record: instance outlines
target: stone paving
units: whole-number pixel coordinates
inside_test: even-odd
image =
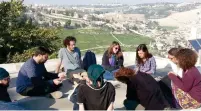
[[[16,89],[15,84],[17,74],[12,74],[10,87],[9,90],[8,90],[12,100],[17,100],[20,105],[25,106],[33,110],[52,110],[56,109],[61,110],[72,110],[73,106],[73,105],[67,98],[68,94],[72,91],[73,88],[71,83],[67,82],[69,81],[67,80],[63,82],[63,86],[61,89],[61,90],[64,94],[63,98],[59,99],[54,99],[43,97],[24,97],[16,93]],[[116,96],[114,106],[116,110],[120,110],[124,109],[123,104],[123,102],[126,96],[126,85],[122,83],[119,82],[120,85],[117,87],[116,88]],[[157,70],[161,77],[163,73],[163,76],[167,74],[167,70],[170,70],[166,68],[167,69],[163,69]]]
[[[73,89],[72,84],[67,81],[65,81],[63,82],[63,86],[61,90],[64,94],[63,98],[55,100],[50,98],[42,97],[24,97],[16,93],[16,88],[15,86],[17,74],[18,73],[14,71],[18,71],[20,67],[23,63],[17,63],[16,68],[14,63],[12,66],[16,69],[12,69],[8,64],[1,65],[0,63],[0,67],[4,67],[5,68],[9,71],[11,71],[12,74],[10,74],[11,78],[11,83],[9,89],[10,90],[8,90],[12,100],[17,100],[17,101],[20,105],[28,107],[29,109],[36,110],[55,110],[53,109],[62,110],[72,110],[73,106],[73,104],[67,99],[68,95],[72,90]],[[120,84],[119,87],[116,88],[116,96],[114,106],[116,110],[120,110],[124,109],[123,104],[123,102],[126,97],[126,85],[121,83],[118,84]],[[166,75],[169,70],[171,70],[169,65],[168,64],[167,59],[162,58],[158,57],[154,57],[156,58],[157,66],[157,74],[158,76],[162,76]],[[133,65],[135,61],[135,53],[131,52],[125,52],[124,55],[125,58],[124,65],[127,67],[133,68],[134,66]],[[58,60],[50,60],[46,62],[46,67],[48,71],[53,71],[54,68],[55,70],[55,62]],[[96,57],[97,59],[97,63],[100,64],[102,59],[101,60],[102,56],[101,55],[97,55]]]

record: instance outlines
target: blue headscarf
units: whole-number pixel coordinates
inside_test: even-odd
[[[101,82],[101,86],[103,86],[104,82],[103,75],[105,72],[104,68],[100,65],[99,65],[93,64],[95,65],[92,65],[89,67],[87,72],[88,74],[89,79],[93,82],[92,87],[97,88],[98,86],[97,85],[97,81],[100,81]]]

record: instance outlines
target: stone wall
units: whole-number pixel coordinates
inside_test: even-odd
[[[12,63],[8,64],[0,64],[0,67],[2,67],[6,69],[10,74],[14,74],[18,73],[21,67],[24,63]],[[131,66],[135,64],[135,59],[136,53],[134,52],[125,52],[123,53],[124,57],[124,65],[127,66]],[[58,61],[58,59],[50,59],[52,60],[48,60],[45,64],[46,67],[48,71],[54,71],[56,67],[56,65]],[[156,59],[157,67],[158,69],[165,68],[168,64],[168,63],[167,59],[159,57],[155,57]],[[97,63],[100,64],[101,64],[102,60],[102,55],[96,55]]]

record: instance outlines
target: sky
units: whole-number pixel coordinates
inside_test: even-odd
[[[24,0],[24,3],[27,4],[48,4],[63,5],[76,5],[80,4],[78,5],[83,4],[97,4],[99,3],[104,4],[115,3],[130,4],[134,4],[149,3],[164,2],[177,2],[175,3],[188,2],[197,1],[201,2],[201,0]],[[8,0],[3,0],[6,1],[10,1]],[[0,1],[4,1],[2,0],[0,0]]]

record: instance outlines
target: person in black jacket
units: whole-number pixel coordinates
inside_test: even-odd
[[[4,68],[0,68],[0,101],[7,102],[11,102],[10,96],[9,95],[7,91],[7,90],[9,86],[10,78],[9,74]]]
[[[124,83],[127,84],[127,89],[126,100],[124,100],[124,106],[125,106],[127,110],[135,110],[138,105],[141,104],[145,109],[146,110],[163,110],[170,107],[161,90],[156,80],[151,76],[145,73],[139,72],[136,74],[134,70],[127,68],[120,68],[118,72],[115,73],[115,78],[119,81]]]

